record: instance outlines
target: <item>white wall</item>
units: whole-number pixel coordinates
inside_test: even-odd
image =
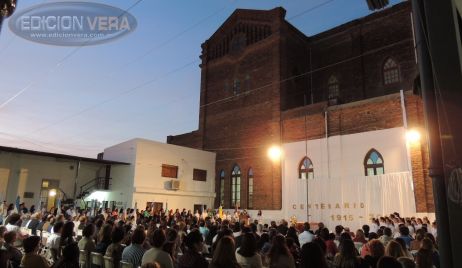
[[[112,166],[111,171],[111,190],[109,193],[103,194],[96,193],[86,198],[88,200],[96,199],[100,201],[116,201],[120,204],[117,206],[131,207],[133,198],[134,186],[134,179],[136,156],[136,140],[130,140],[125,142],[115,145],[104,150],[104,159],[107,160],[122,162],[127,163],[132,163],[129,165],[124,165]]]
[[[314,168],[314,173],[316,178],[359,176],[364,175],[364,168],[363,163],[365,156],[370,149],[374,148],[381,153],[384,159],[385,173],[392,173],[408,171],[408,161],[406,147],[405,128],[396,128],[346,135],[329,137],[327,143],[325,139],[308,140],[308,144],[307,156],[312,160]],[[305,155],[305,141],[289,143],[283,145],[284,155],[284,159],[285,177],[298,177],[298,165]]]
[[[130,206],[134,207],[136,202],[138,208],[144,209],[147,202],[160,202],[164,204],[164,208],[180,208],[193,209],[193,204],[204,204],[208,207],[212,207],[215,194],[214,176],[215,170],[215,153],[142,139],[135,139],[110,147],[104,151],[104,158],[108,160],[121,161],[132,163],[130,171],[123,174],[115,170],[112,172],[114,191],[124,191],[124,195],[129,196],[131,191],[133,194]],[[161,177],[161,172],[162,164],[174,165],[178,167],[178,179]],[[193,168],[207,170],[207,178],[205,182],[193,180]],[[180,181],[180,190],[170,190],[169,183],[172,179]]]
[[[58,180],[60,188],[64,191],[68,198],[73,198],[74,188],[74,182],[76,174],[77,162],[72,160],[58,159],[53,157],[49,157],[7,152],[0,152],[0,186],[6,185],[6,187],[0,189],[0,198],[5,200],[9,203],[13,203],[19,194],[21,202],[25,202],[28,207],[39,204],[41,185],[43,179]],[[98,171],[104,166],[98,163],[82,162],[79,172],[77,194],[79,193],[80,185],[97,177]],[[24,192],[34,192],[34,198],[23,198]]]
[[[380,152],[384,160],[385,174],[402,174],[395,176],[408,190],[400,197],[415,203],[409,170],[404,127],[373,131],[341,136],[335,136],[325,139],[309,140],[306,145],[304,141],[284,144],[283,175],[283,212],[285,219],[295,215],[299,221],[306,221],[307,190],[306,181],[298,179],[298,167],[306,152],[313,163],[315,182],[312,186],[317,188],[309,190],[315,194],[308,195],[309,203],[321,205],[325,201],[326,208],[322,210],[313,207],[309,212],[311,220],[328,222],[332,215],[342,215],[347,214],[347,219],[352,213],[355,223],[350,223],[350,227],[368,220],[360,209],[349,209],[331,210],[327,208],[327,200],[343,200],[353,206],[357,200],[360,207],[360,196],[364,194],[363,192],[346,197],[345,189],[365,189],[362,184],[367,185],[364,179],[364,159],[368,151],[373,148]],[[395,208],[397,212],[415,213],[415,204],[408,204],[409,210],[404,210],[402,206],[387,203],[387,208],[370,207],[377,213],[391,213],[387,211]],[[338,191],[330,191],[330,188],[322,190],[326,184],[333,188],[338,187]],[[382,191],[387,191],[381,185],[377,190],[377,195]],[[326,192],[325,196],[317,195],[316,191]],[[358,183],[358,187],[346,187]],[[336,194],[340,196],[326,196],[328,191],[330,195]],[[393,187],[392,183],[385,187]],[[380,204],[386,204],[381,200]],[[370,208],[366,205],[365,210]],[[359,216],[364,217],[358,220]],[[321,200],[312,200],[316,198]]]

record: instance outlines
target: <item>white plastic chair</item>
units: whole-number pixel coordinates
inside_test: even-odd
[[[120,268],[134,268],[132,263],[127,262],[123,261],[121,261],[120,264]]]
[[[104,259],[104,268],[114,268],[114,262],[112,257],[105,256],[103,257]]]
[[[102,254],[94,252],[91,252],[91,264],[96,265],[99,267],[104,268],[104,259]]]

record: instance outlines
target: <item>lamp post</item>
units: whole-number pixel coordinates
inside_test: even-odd
[[[272,207],[273,209],[274,201],[274,163],[280,162],[280,160],[282,156],[282,149],[279,147],[281,146],[273,145],[268,150],[267,154],[270,160],[271,160],[271,164],[272,182]]]

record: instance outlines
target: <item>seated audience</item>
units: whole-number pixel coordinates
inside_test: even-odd
[[[295,261],[286,244],[286,242],[285,237],[280,234],[277,234],[273,239],[271,248],[268,254],[269,264],[270,267],[293,268],[295,267]]]
[[[327,263],[325,258],[324,253],[318,243],[314,242],[310,242],[303,245],[301,251],[301,256],[300,267],[308,267],[327,268],[329,267]]]
[[[15,231],[9,231],[4,234],[4,240],[5,242],[3,247],[5,248],[8,254],[9,258],[10,261],[13,267],[14,268],[19,268],[23,255],[20,250],[15,247],[14,244],[17,239],[17,232]]]
[[[241,267],[237,261],[235,252],[235,245],[234,240],[232,236],[225,236],[220,239],[214,252],[212,260],[208,268],[239,268]]]
[[[38,254],[40,241],[41,240],[39,236],[30,236],[23,241],[23,245],[25,253],[25,254],[22,258],[21,263],[21,267],[24,268],[48,268],[50,267],[46,259],[42,256]]]
[[[76,242],[71,242],[73,243],[68,244],[64,247],[62,251],[62,255],[58,261],[54,263],[53,268],[79,268],[79,248]]]
[[[183,255],[179,259],[178,264],[178,268],[207,268],[208,264],[207,260],[201,254],[203,247],[204,243],[203,236],[198,229],[194,229],[184,238],[183,242],[185,246],[185,250]]]
[[[143,256],[145,252],[145,250],[142,246],[146,238],[145,230],[142,226],[138,226],[134,231],[131,237],[131,241],[130,245],[125,248],[122,253],[122,260],[131,263],[135,267],[137,267],[141,265],[141,261]]]
[[[256,237],[251,233],[244,233],[242,240],[241,247],[236,250],[236,258],[239,265],[244,268],[262,268],[262,258],[257,252]]]
[[[162,268],[173,268],[173,263],[172,259],[168,253],[162,250],[162,247],[166,241],[166,237],[162,229],[155,230],[150,239],[150,243],[152,248],[145,252],[142,258],[142,265],[152,262],[158,262]]]
[[[123,229],[119,227],[117,227],[113,229],[111,237],[112,242],[108,247],[106,251],[105,256],[111,257],[113,258],[114,268],[118,268],[120,262],[122,258],[122,253],[124,249],[122,245],[121,246],[121,242],[123,239],[125,234]]]
[[[85,253],[85,255],[80,255],[80,261],[85,262],[86,264],[86,268],[88,268],[91,266],[90,261],[90,255],[95,249],[95,244],[93,240],[94,232],[95,232],[95,228],[93,224],[86,225],[82,232],[82,237],[80,241],[78,242],[78,246],[79,250],[83,250]]]

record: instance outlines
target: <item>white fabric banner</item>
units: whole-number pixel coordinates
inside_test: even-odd
[[[288,208],[286,212],[288,217],[296,217],[298,221],[306,221],[306,216],[308,213],[310,222],[323,222],[330,230],[337,225],[342,225],[349,228],[353,232],[364,224],[370,224],[370,218],[389,214],[396,212],[403,216],[413,216],[416,212],[412,178],[408,172],[372,176],[363,176],[348,178],[332,178],[326,179],[318,178],[306,180],[305,179],[289,180],[296,185],[286,185],[291,193],[286,198]]]

